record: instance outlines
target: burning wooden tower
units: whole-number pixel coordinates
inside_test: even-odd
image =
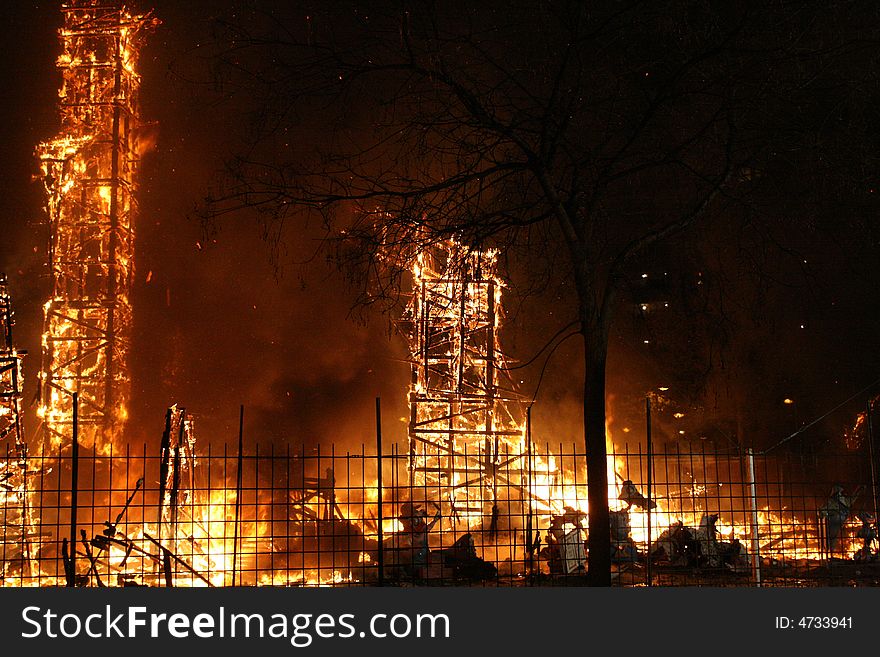
[[[143,35],[158,22],[148,15],[133,14],[121,4],[104,0],[71,0],[62,5],[64,21],[59,33],[62,49],[57,61],[63,77],[60,95],[61,129],[57,137],[37,147],[46,194],[50,233],[49,254],[52,288],[44,313],[40,414],[49,447],[56,449],[71,443],[73,420],[72,392],[79,393],[79,439],[83,446],[105,453],[126,422],[130,388],[128,361],[132,316],[129,298],[133,279],[134,231],[139,152],[138,57]]]
[[[502,282],[496,276],[495,252],[472,252],[453,240],[429,253],[421,253],[413,263],[414,293],[406,316],[412,363],[412,380],[409,396],[409,466],[414,496],[442,504],[443,514],[454,526],[489,527],[497,519],[499,498],[515,489],[517,499],[523,494],[523,481],[507,479],[522,463],[526,447],[522,400],[505,377],[504,358],[498,342]]]

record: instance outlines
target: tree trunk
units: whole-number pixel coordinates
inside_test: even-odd
[[[591,586],[611,586],[610,523],[608,497],[607,457],[605,428],[605,381],[607,350],[607,335],[585,323],[584,346],[584,431],[587,462],[589,516],[588,557],[588,579]]]
[[[606,367],[609,329],[616,290],[616,278],[612,275],[603,281],[598,278],[584,245],[576,240],[569,244],[573,260],[576,286],[579,300],[579,316],[584,344],[583,426],[587,465],[588,511],[589,530],[588,541],[588,581],[590,586],[607,587],[611,586],[611,545],[605,422],[606,418],[605,407]],[[596,290],[601,290],[604,294],[598,295]]]

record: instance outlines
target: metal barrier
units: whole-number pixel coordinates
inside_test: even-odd
[[[157,457],[146,448],[107,454],[29,454],[25,491],[14,491],[6,476],[2,508],[3,584],[17,586],[182,586],[575,585],[585,582],[587,522],[586,456],[572,446],[532,445],[525,465],[502,453],[496,459],[484,507],[459,508],[440,497],[444,491],[410,485],[407,453],[339,452],[332,448],[305,453],[256,446],[246,451],[207,448],[202,454],[169,453]],[[609,454],[609,487],[615,584],[747,586],[876,585],[880,579],[869,458],[861,451],[764,455],[707,447],[686,451],[676,444],[652,454],[652,486],[647,486],[648,454],[623,446]],[[9,450],[0,473],[8,472],[17,457]],[[377,481],[380,466],[383,484],[381,506]]]

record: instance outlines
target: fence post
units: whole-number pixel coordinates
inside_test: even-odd
[[[866,406],[867,440],[869,447],[870,468],[872,489],[872,496],[875,526],[880,520],[880,515],[878,515],[878,491],[877,472],[878,468],[875,450],[872,417],[872,400],[868,399]]]
[[[384,586],[384,546],[383,523],[383,474],[382,469],[383,465],[382,444],[381,411],[381,400],[379,396],[375,398],[376,425],[377,465],[377,536],[378,546],[377,550],[378,572],[378,586]]]
[[[750,495],[751,519],[751,550],[756,583],[760,587],[762,583],[761,578],[760,552],[757,497],[754,458],[754,453],[752,448],[746,448],[748,464]]]
[[[525,544],[528,561],[528,575],[530,583],[534,583],[533,579],[534,571],[534,552],[533,529],[533,506],[532,502],[533,498],[532,483],[532,449],[531,426],[531,404],[527,407],[526,414],[527,465],[527,481],[528,493],[527,497],[528,501],[526,524],[526,539]]]
[[[240,517],[242,501],[243,481],[243,427],[244,405],[240,405],[240,409],[237,462],[235,515],[233,547],[232,572],[232,587],[236,586],[237,572],[238,565],[239,531]]]
[[[71,465],[72,469],[71,476],[71,503],[69,550],[69,572],[67,584],[70,588],[76,586],[76,547],[77,543],[76,534],[78,510],[78,479],[79,445],[78,440],[79,428],[78,424],[79,402],[78,392],[72,392],[72,440]]]
[[[652,487],[652,434],[651,411],[651,404],[650,397],[646,397],[645,401],[646,405],[646,440],[647,462],[647,538],[646,561],[646,583],[648,587],[652,587],[651,551],[652,529],[651,511]]]

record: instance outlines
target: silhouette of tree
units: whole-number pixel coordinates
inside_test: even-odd
[[[710,217],[747,217],[759,223],[767,210],[750,204],[756,189],[770,188],[798,153],[825,131],[827,118],[848,104],[856,77],[863,80],[876,48],[866,26],[876,23],[876,8],[832,2],[738,4],[667,2],[616,2],[392,3],[367,11],[357,3],[315,4],[297,15],[283,9],[252,10],[218,25],[215,82],[253,111],[251,145],[229,161],[223,181],[206,199],[204,216],[214,219],[244,209],[258,210],[270,235],[282,236],[286,223],[319,217],[333,236],[343,236],[337,255],[354,271],[370,299],[394,296],[401,271],[386,268],[388,249],[411,253],[453,236],[474,248],[501,247],[540,277],[552,277],[573,289],[578,304],[574,312],[584,345],[584,437],[588,458],[590,583],[609,586],[611,580],[605,423],[605,382],[609,336],[624,281],[633,276],[646,253]]]

